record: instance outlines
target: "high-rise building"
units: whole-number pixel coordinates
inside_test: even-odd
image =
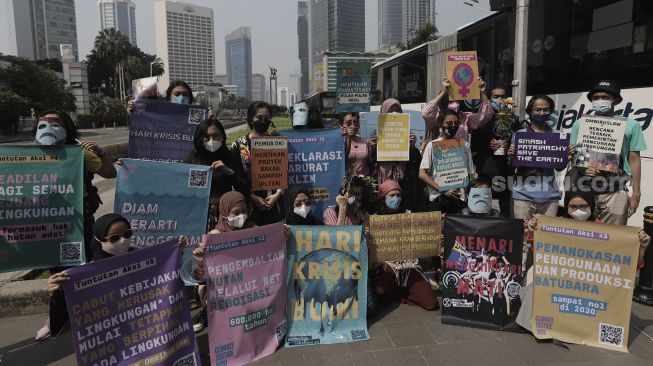
[[[315,91],[314,84],[321,79],[325,71],[321,69],[322,61],[322,53],[327,52],[364,52],[365,48],[365,0],[311,0],[308,4],[309,38],[309,75],[311,92]]]
[[[252,60],[251,37],[251,27],[241,27],[225,35],[225,53],[228,84],[238,85],[238,96],[244,97],[251,100],[252,98]]]
[[[422,27],[428,23],[435,25],[436,23],[436,0],[404,0],[403,5],[401,19],[403,20],[402,25],[402,41],[405,45],[411,38],[412,30],[416,30]]]
[[[129,39],[130,43],[135,46],[137,45],[135,9],[135,4],[130,0],[98,0],[100,15],[100,19],[101,29],[113,28]]]
[[[403,24],[402,9],[404,0],[378,0],[378,49],[395,46],[403,41],[403,31],[402,22]]]
[[[266,90],[267,88],[265,75],[258,73],[254,73],[252,76],[252,101],[266,101]]]
[[[289,93],[294,94],[297,96],[302,95],[300,94],[301,86],[301,76],[302,76],[299,70],[293,70],[293,72],[292,73],[288,75],[288,85]]]
[[[214,66],[213,9],[177,2],[162,0],[155,0],[155,22],[156,54],[163,62],[165,71],[159,80],[159,88],[165,90],[171,80],[184,80],[192,87],[212,83],[214,79]]]
[[[74,56],[78,56],[77,30],[76,25],[75,0],[8,0],[9,26],[15,37],[10,37],[10,48],[17,56],[34,60],[50,58],[61,59],[60,44],[68,44],[72,45]]]
[[[277,90],[277,105],[282,106],[289,107],[290,105],[290,94],[288,88],[289,87],[278,87]]]
[[[224,85],[227,85],[228,83],[227,75],[225,74],[216,74],[214,78],[214,82],[217,83]]]
[[[298,52],[300,63],[301,78],[300,87],[296,92],[300,99],[304,96],[308,96],[309,90],[309,42],[308,19],[308,5],[307,1],[298,1],[298,8],[297,30],[298,40]]]

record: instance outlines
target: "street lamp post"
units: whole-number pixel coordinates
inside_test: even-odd
[[[155,61],[151,62],[150,63],[150,77],[154,76],[153,75],[153,64],[157,62]]]
[[[525,116],[526,93],[527,81],[527,50],[528,28],[528,14],[529,0],[517,0],[515,34],[515,46],[513,80],[512,82],[513,92],[512,94],[516,104],[513,109],[514,113],[518,116],[521,121]]]

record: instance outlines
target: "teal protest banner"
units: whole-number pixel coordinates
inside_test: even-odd
[[[371,100],[371,62],[337,62],[336,90],[336,112],[340,113],[347,112],[369,112]]]
[[[367,245],[360,226],[294,226],[290,225],[291,236],[288,246],[288,266],[287,307],[289,327],[286,342],[286,347],[307,345],[345,343],[370,339],[366,322],[368,262]]]
[[[83,193],[84,151],[78,146],[2,146],[0,150],[0,272],[23,269],[81,265],[85,262],[83,226]]]

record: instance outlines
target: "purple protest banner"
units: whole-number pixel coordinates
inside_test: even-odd
[[[272,354],[282,342],[287,329],[286,314],[286,243],[283,224],[278,223],[260,227],[217,234],[210,234],[205,237],[206,251],[205,260],[206,280],[208,288],[209,346],[212,365],[242,365]]]
[[[63,283],[71,322],[73,339],[79,365],[200,365],[200,358],[191,321],[188,303],[184,295],[184,285],[179,276],[179,265],[182,251],[176,239],[164,243],[67,270],[70,280]]]
[[[569,136],[563,133],[553,132],[545,132],[541,133],[531,132],[518,132],[514,134],[515,153],[512,161],[514,166],[540,168],[562,168],[566,166],[568,162],[568,156]]]

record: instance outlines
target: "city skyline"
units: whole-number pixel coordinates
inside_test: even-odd
[[[98,0],[99,13],[100,19],[100,25],[101,29],[113,28],[128,38],[131,44],[137,46],[137,38],[135,12],[135,3],[130,0]]]
[[[251,35],[251,28],[244,26],[236,29],[229,33],[225,37],[225,55],[227,80],[228,84],[234,85],[238,85],[238,96],[252,100],[252,58]]]

